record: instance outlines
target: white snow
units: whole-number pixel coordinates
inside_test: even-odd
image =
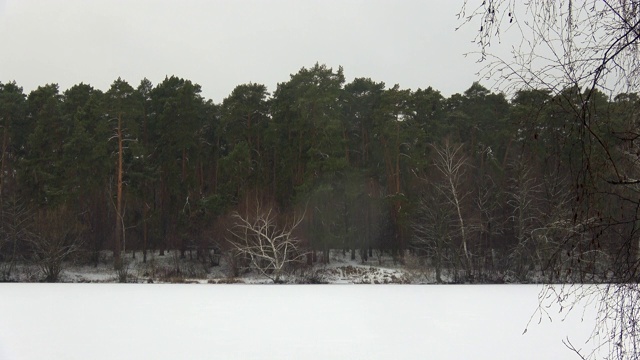
[[[324,264],[319,261],[313,267],[300,269],[291,274],[283,275],[282,280],[288,283],[295,284],[302,282],[311,275],[319,282],[333,284],[380,284],[435,283],[435,275],[429,276],[430,271],[422,267],[408,267],[394,261],[389,253],[363,263],[359,256],[354,260],[350,259],[349,253],[344,254],[337,250],[331,250],[330,263]],[[156,283],[173,283],[177,282],[192,283],[217,283],[230,281],[249,284],[266,284],[273,281],[254,270],[242,273],[238,278],[229,279],[230,270],[224,256],[218,266],[204,268],[200,261],[188,255],[183,259],[179,257],[179,252],[169,251],[163,257],[157,252],[150,252],[148,261],[144,264],[140,253],[133,259],[130,252],[123,257],[128,275],[128,282],[143,283],[152,281]],[[118,275],[113,267],[113,256],[111,252],[102,251],[98,264],[65,262],[58,281],[66,283],[118,283]],[[36,263],[18,263],[11,277],[12,281],[27,282],[37,282],[42,280],[44,276]],[[175,274],[175,268],[177,263],[183,273]]]
[[[510,359],[577,359],[576,355],[564,347],[561,341],[568,336],[575,346],[589,348],[591,344],[584,344],[593,329],[593,308],[586,311],[585,322],[580,321],[581,311],[575,311],[564,321],[557,315],[552,323],[545,319],[538,325],[537,320],[522,334],[537,305],[539,286],[525,285],[436,286],[432,285],[250,285],[88,284],[0,284],[0,360],[79,359],[274,359]]]

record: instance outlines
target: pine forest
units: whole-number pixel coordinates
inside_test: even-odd
[[[316,64],[296,72],[270,92],[263,84],[240,84],[219,104],[202,97],[199,84],[173,75],[154,85],[146,78],[136,85],[119,78],[105,92],[83,82],[63,91],[55,84],[43,85],[27,94],[16,82],[0,84],[0,279],[11,280],[19,263],[35,263],[42,267],[45,281],[56,281],[67,261],[98,265],[102,252],[113,251],[113,266],[120,269],[124,258],[136,257],[145,263],[153,252],[178,257],[220,255],[236,273],[250,267],[277,281],[287,273],[330,260],[332,250],[365,264],[387,255],[395,262],[433,271],[433,282],[622,282],[634,280],[640,256],[637,212],[637,184],[640,174],[637,123],[640,111],[640,98],[635,92],[611,95],[569,87],[553,95],[548,90],[524,89],[508,94],[492,92],[479,83],[447,98],[434,88],[412,90],[363,77],[346,82],[343,70]]]

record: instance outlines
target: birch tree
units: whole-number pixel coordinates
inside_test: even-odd
[[[546,91],[564,100],[571,115],[564,124],[574,128],[579,152],[568,165],[573,185],[572,219],[563,225],[573,236],[562,240],[570,258],[580,259],[605,247],[613,260],[600,269],[594,269],[599,277],[613,284],[605,287],[580,286],[564,288],[559,296],[550,298],[564,307],[573,307],[575,296],[567,296],[567,292],[583,297],[596,295],[602,305],[594,334],[600,334],[598,346],[609,346],[609,359],[637,359],[640,334],[636,325],[640,322],[640,308],[636,305],[640,288],[637,283],[640,272],[640,263],[634,254],[638,251],[640,239],[637,223],[640,219],[640,205],[636,188],[640,181],[627,167],[625,156],[619,156],[621,145],[638,137],[639,129],[637,123],[631,128],[621,127],[602,109],[594,106],[603,90],[610,98],[622,92],[637,93],[640,89],[640,51],[640,2],[636,0],[595,0],[583,1],[561,0],[536,0],[525,2],[514,0],[465,0],[459,16],[464,23],[471,23],[479,29],[475,40],[486,65],[484,75],[495,80],[497,85],[506,91],[527,87]],[[510,31],[516,32],[516,40],[502,42],[511,48],[510,56],[498,56],[493,50],[497,40]],[[583,359],[587,357],[569,343],[570,347]]]
[[[437,170],[443,177],[441,182],[435,186],[444,196],[446,200],[453,208],[457,231],[460,237],[466,269],[468,273],[468,276],[472,276],[473,269],[471,252],[469,248],[469,241],[467,225],[465,221],[464,210],[464,203],[470,192],[464,189],[464,181],[468,167],[467,157],[463,153],[463,144],[456,145],[451,143],[446,138],[442,145],[433,145],[434,153],[434,165]]]

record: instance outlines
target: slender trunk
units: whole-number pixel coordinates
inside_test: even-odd
[[[143,207],[143,263],[146,263],[147,258],[148,242],[148,233],[147,216],[148,206],[146,202],[144,202]],[[145,151],[148,151],[148,129],[147,108],[145,104],[142,108],[143,112],[143,144]],[[148,185],[147,185],[146,180],[143,185],[143,194],[146,194]],[[143,199],[147,196],[143,195]]]
[[[399,121],[396,121],[396,141],[397,151],[396,155],[395,172],[395,176],[396,194],[400,194],[400,157],[401,151],[400,147],[399,130],[400,124],[399,126]]]
[[[205,193],[205,189],[204,170],[204,165],[202,160],[200,160],[198,166],[198,172],[197,176],[198,182],[198,187],[200,190],[200,195],[204,194]]]
[[[445,240],[445,239],[439,237],[437,241],[436,240],[435,257],[434,255],[435,260],[436,282],[438,283],[442,283],[442,279],[441,275],[442,269],[442,246]]]
[[[121,217],[122,211],[122,167],[123,158],[122,129],[122,115],[119,113],[118,120],[117,134],[118,144],[118,152],[117,175],[117,185],[116,208],[115,240],[114,255],[115,266],[117,269],[120,265],[121,240],[122,232],[122,221]]]
[[[182,171],[181,178],[182,182],[184,182],[186,178],[187,174],[187,169],[186,165],[187,159],[186,148],[183,148],[182,151]]]
[[[367,134],[365,126],[361,126],[362,149],[362,158],[361,165],[362,167],[366,166],[367,162]]]
[[[297,158],[295,184],[296,186],[302,184],[303,180],[303,176],[304,170],[303,172],[302,157],[302,142],[303,138],[302,136],[302,132],[299,133],[298,144],[298,153]]]
[[[513,138],[511,138],[507,144],[505,151],[505,153],[503,158],[502,167],[503,169],[506,168],[508,157],[513,140]]]
[[[349,232],[350,223],[349,222],[349,215],[348,200],[345,194],[345,198],[343,204],[343,221],[344,229],[343,252],[343,256],[347,255],[346,254],[346,250],[353,247],[352,239],[350,239]]]
[[[216,139],[216,147],[214,159],[213,172],[213,189],[212,189],[214,194],[217,194],[218,186],[219,163],[218,159],[219,155],[220,143],[220,138],[219,135]]]
[[[397,149],[395,167],[395,177],[396,195],[400,194],[401,190],[400,157],[401,153],[399,133],[400,133],[400,122],[396,120],[396,143]],[[399,200],[395,200],[394,210],[396,213],[395,219],[396,219],[395,225],[396,229],[397,243],[398,249],[401,253],[401,257],[404,257],[404,238],[402,228],[400,224],[400,216],[401,204]]]
[[[249,113],[247,117],[247,142],[249,150],[249,162],[252,163],[252,159],[253,155],[252,146],[251,126],[251,113]]]
[[[273,161],[272,165],[273,169],[273,198],[276,198],[277,194],[277,165],[276,167],[277,161],[277,150],[275,146],[274,145],[273,154]]]
[[[147,220],[148,206],[145,202],[145,204],[143,204],[143,263],[146,263],[147,259],[148,239],[148,225]]]
[[[4,200],[5,196],[4,192],[5,178],[4,173],[5,175],[6,152],[8,141],[8,131],[9,117],[7,116],[3,131],[3,137],[1,153],[0,166],[0,217],[2,232],[7,231],[4,229],[5,225],[5,209]],[[11,274],[13,267],[16,254],[16,240],[14,236],[12,256],[7,276]],[[14,196],[15,199],[15,193]],[[15,206],[15,200],[14,203]]]
[[[469,274],[469,276],[472,270],[472,265],[470,256],[468,248],[465,225],[461,207],[460,199],[454,182],[452,176],[449,176],[449,183],[455,208],[457,213],[463,247],[465,257]]]
[[[6,158],[6,154],[9,140],[9,128],[10,118],[11,117],[7,116],[4,126],[3,133],[2,150],[0,162],[0,208],[2,208],[2,202],[4,197],[5,179]]]
[[[347,165],[350,166],[350,156],[349,145],[346,127],[345,128],[343,131],[343,138],[345,145],[345,157]]]
[[[394,168],[391,156],[389,152],[389,148],[387,140],[383,137],[381,137],[381,142],[383,146],[384,152],[384,159],[386,171],[387,183],[387,187],[390,194],[392,194],[396,187],[395,186],[394,182],[396,178],[393,170]]]
[[[165,252],[168,248],[168,238],[171,232],[169,228],[170,222],[169,207],[170,197],[167,183],[164,175],[161,182],[161,206],[160,210],[161,214],[161,239],[162,243],[160,245],[160,256],[164,256]],[[163,174],[167,174],[167,171],[162,171]]]

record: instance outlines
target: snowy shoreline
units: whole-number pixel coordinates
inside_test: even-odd
[[[168,251],[162,256],[157,252],[149,252],[147,261],[143,262],[140,252],[134,257],[129,252],[123,257],[124,267],[121,272],[114,270],[112,253],[102,251],[97,265],[84,262],[64,262],[58,283],[115,283],[124,282],[131,283],[216,284],[270,284],[274,281],[250,268],[243,269],[234,277],[224,256],[215,266],[189,255],[182,258],[178,251]],[[408,254],[403,263],[397,261],[389,253],[364,262],[361,258],[351,259],[350,254],[337,250],[332,252],[328,263],[317,262],[312,265],[290,270],[282,276],[280,284],[437,284],[435,270],[427,265],[417,263],[417,259]],[[17,263],[8,282],[43,283],[44,275],[35,263]],[[493,273],[475,282],[480,284],[523,283],[541,283],[534,278],[531,282],[523,282],[504,274]],[[467,283],[453,273],[445,270],[441,276],[442,284],[454,284]]]

